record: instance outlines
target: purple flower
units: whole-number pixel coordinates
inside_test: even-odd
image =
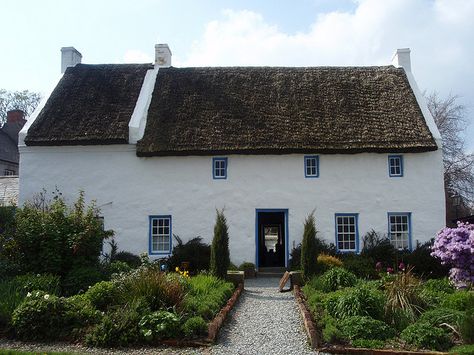
[[[386,269],[388,274],[390,274],[394,272],[394,269],[390,267],[386,267],[388,268]]]
[[[406,266],[405,265],[403,262],[400,262],[399,266],[399,270],[405,271]]]
[[[381,263],[380,261],[376,263],[375,267],[378,272],[380,272],[382,268],[383,264],[382,266],[382,261]]]

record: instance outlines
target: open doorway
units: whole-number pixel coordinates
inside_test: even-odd
[[[256,251],[257,267],[287,267],[287,252],[288,248],[287,235],[287,210],[257,210],[256,215]]]

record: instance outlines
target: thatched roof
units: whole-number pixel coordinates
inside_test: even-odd
[[[143,139],[137,143],[137,156],[168,155],[203,155],[236,153],[263,154],[301,153],[412,152],[436,150],[437,146],[425,121],[403,69],[388,67],[325,67],[303,68],[261,67],[169,68],[159,70],[148,114],[146,130]]]
[[[113,144],[128,143],[128,124],[134,109],[147,70],[153,67],[149,64],[88,65],[79,64],[74,67],[68,68],[43,109],[29,130],[25,140],[26,145],[72,145]]]

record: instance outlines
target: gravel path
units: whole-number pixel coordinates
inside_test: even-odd
[[[210,349],[210,354],[276,354],[316,354],[309,347],[301,318],[292,292],[278,293],[278,278],[257,278],[245,280],[245,290],[231,313],[227,322],[221,330],[217,344]]]

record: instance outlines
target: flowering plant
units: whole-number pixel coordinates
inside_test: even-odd
[[[185,270],[182,271],[179,267],[176,267],[175,270],[178,274],[184,277],[189,277],[189,271]]]
[[[457,228],[445,228],[438,232],[433,246],[431,255],[440,259],[442,263],[451,266],[450,279],[458,288],[465,287],[474,284],[474,225],[467,223],[458,222]]]

